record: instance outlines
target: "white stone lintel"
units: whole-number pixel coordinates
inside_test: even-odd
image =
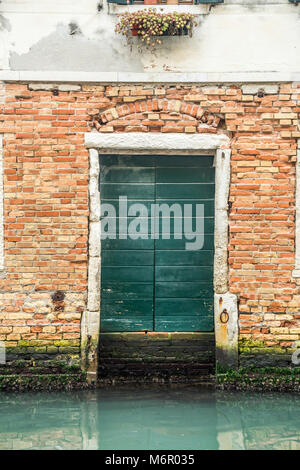
[[[106,151],[127,150],[145,150],[149,151],[162,150],[166,151],[183,150],[215,150],[221,147],[228,148],[230,142],[229,137],[223,134],[193,134],[171,133],[167,134],[157,133],[118,133],[110,134],[92,132],[85,134],[85,147],[101,149]]]

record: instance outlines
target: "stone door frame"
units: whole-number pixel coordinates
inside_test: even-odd
[[[112,134],[92,132],[85,134],[85,144],[90,154],[89,179],[89,241],[88,264],[88,284],[87,307],[83,314],[81,329],[82,366],[87,373],[89,382],[97,381],[98,359],[98,348],[100,328],[100,278],[101,274],[100,211],[100,196],[98,182],[100,169],[99,158],[99,153],[112,154],[164,154],[168,155],[201,154],[215,154],[216,181],[215,192],[215,226],[214,241],[215,245],[214,266],[214,311],[216,346],[216,359],[218,363],[228,367],[238,367],[238,322],[237,297],[229,292],[228,277],[228,253],[229,231],[228,204],[230,185],[230,158],[231,154],[229,137],[224,134],[188,134],[172,133],[168,134],[156,133],[116,133]]]

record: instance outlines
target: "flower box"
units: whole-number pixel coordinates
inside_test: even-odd
[[[115,29],[116,33],[126,36],[127,39],[131,46],[130,39],[133,36],[137,36],[140,41],[140,46],[143,45],[153,50],[162,43],[161,38],[163,36],[192,36],[193,27],[197,25],[194,14],[173,12],[169,13],[161,13],[151,8],[147,10],[140,10],[132,12],[127,11],[119,15],[119,20]]]

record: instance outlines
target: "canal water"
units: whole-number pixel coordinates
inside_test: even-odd
[[[177,389],[144,390],[138,389],[110,389],[96,391],[37,393],[0,393],[0,449],[55,449],[152,450],[237,449],[300,449],[300,397],[292,394],[276,394],[234,393]]]

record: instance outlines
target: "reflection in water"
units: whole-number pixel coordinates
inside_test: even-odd
[[[103,449],[108,450],[131,449],[184,449],[300,449],[300,399],[297,395],[281,394],[226,393],[222,392],[169,389],[156,391],[115,389],[83,392],[49,393],[0,394],[0,449]]]

